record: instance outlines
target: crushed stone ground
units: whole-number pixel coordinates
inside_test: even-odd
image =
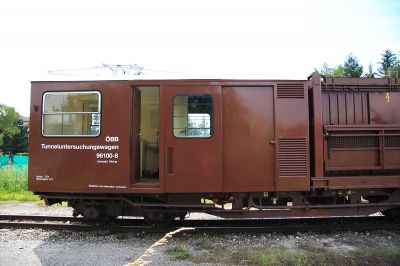
[[[377,231],[361,233],[355,232],[342,232],[330,234],[304,233],[280,234],[276,233],[254,234],[229,234],[191,235],[183,231],[166,238],[164,234],[89,232],[52,231],[37,229],[0,229],[0,265],[125,265],[136,261],[138,265],[142,264],[155,265],[181,265],[196,264],[191,260],[173,261],[168,251],[178,246],[184,247],[191,256],[197,257],[218,256],[217,250],[228,254],[247,249],[257,249],[277,247],[293,251],[299,251],[307,249],[314,249],[341,254],[349,254],[373,248],[374,250],[382,251],[400,248],[400,231]],[[50,207],[29,203],[21,204],[0,204],[0,214],[50,215],[67,216],[71,215],[72,209],[62,206]],[[202,265],[225,264],[217,261],[203,262]],[[155,244],[164,239],[161,244]],[[248,264],[244,260],[241,264]]]

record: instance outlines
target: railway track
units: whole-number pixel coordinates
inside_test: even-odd
[[[110,225],[105,225],[87,224],[83,218],[46,216],[29,216],[7,215],[0,215],[0,228],[38,229],[53,230],[90,231],[134,232],[168,232],[181,228],[188,228],[187,233],[207,233],[216,232],[220,233],[239,232],[257,233],[266,232],[310,232],[359,231],[386,230],[400,230],[400,223],[382,216],[366,217],[315,218],[281,219],[266,219],[220,220],[176,220],[166,227],[155,227],[145,224],[144,219],[122,218],[117,219]]]

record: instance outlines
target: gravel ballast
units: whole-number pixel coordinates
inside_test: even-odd
[[[319,256],[325,253],[334,257],[332,263],[339,261],[357,265],[373,264],[395,265],[399,260],[397,251],[400,247],[400,232],[378,231],[361,233],[353,232],[343,232],[331,234],[305,233],[281,234],[229,234],[193,235],[182,232],[163,238],[165,234],[150,234],[95,232],[82,232],[52,231],[37,229],[22,230],[16,229],[0,229],[0,265],[125,265],[129,263],[148,263],[152,265],[181,265],[196,264],[211,265],[246,264],[257,263],[248,255],[250,251],[254,251],[277,248],[282,250],[300,254],[307,252],[315,252],[315,256]],[[69,216],[72,212],[70,208],[61,206],[57,207],[47,207],[29,203],[22,204],[0,204],[0,214],[50,215],[59,216]],[[376,259],[383,255],[383,259]],[[395,253],[386,253],[393,250]]]

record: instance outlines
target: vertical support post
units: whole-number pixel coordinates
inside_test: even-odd
[[[313,162],[314,160],[315,177],[324,177],[324,169],[323,160],[324,156],[323,151],[323,117],[322,110],[323,112],[322,103],[321,80],[321,76],[315,73],[312,76],[312,88],[313,102],[314,118],[313,116],[314,122],[314,141],[313,139],[314,145],[314,155]]]

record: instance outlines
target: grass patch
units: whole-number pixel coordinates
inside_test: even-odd
[[[188,259],[190,256],[188,249],[182,245],[178,245],[171,249],[169,249],[165,252],[170,255],[172,260],[176,261],[180,261]]]
[[[202,241],[201,241],[199,246],[201,247],[199,248],[206,249],[210,249],[211,247],[211,242],[209,236],[206,234],[204,234]]]
[[[399,265],[400,257],[400,248],[384,249],[364,249],[361,251],[337,252],[332,251],[325,248],[307,245],[293,250],[282,247],[265,248],[261,247],[248,247],[236,250],[226,249],[214,249],[203,252],[192,254],[187,259],[195,263],[223,264],[234,265],[269,265],[273,266],[288,265],[300,266],[307,265],[330,265],[328,266],[344,265]]]
[[[377,265],[399,265],[400,259],[400,247],[396,247],[392,249],[386,249],[382,250],[373,248],[374,249],[368,249],[366,250],[362,253],[359,252],[354,255],[354,257],[358,257],[358,262],[365,262],[362,264]]]
[[[249,250],[244,253],[245,260],[251,264],[258,265],[313,265],[313,263],[307,255],[287,250],[280,248],[272,248],[274,249],[260,250]],[[323,265],[322,263],[317,265]]]
[[[23,202],[41,202],[41,201],[38,196],[28,191],[22,191],[20,192],[0,192],[0,203],[4,203]]]
[[[381,250],[373,251],[371,255],[373,256],[380,257],[386,259],[395,261],[400,262],[400,247],[397,247],[397,248],[386,250]]]
[[[0,202],[10,202],[39,201],[39,197],[28,191],[28,171],[27,167],[21,169],[14,167],[7,167],[9,166],[0,168]]]

